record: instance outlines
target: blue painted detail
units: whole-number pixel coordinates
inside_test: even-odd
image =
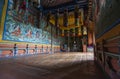
[[[117,20],[117,21],[113,23],[113,24],[103,31],[100,35],[96,36],[97,40],[99,38],[106,33],[117,25],[120,24],[120,19]]]

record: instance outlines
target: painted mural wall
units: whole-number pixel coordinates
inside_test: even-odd
[[[54,42],[52,44],[55,45],[59,45],[60,41],[60,40],[57,39],[61,37],[54,37],[57,35],[54,35],[57,33],[53,32],[55,31],[55,28],[51,25],[49,24],[47,28],[45,28],[47,23],[46,22],[44,19],[37,20],[39,19],[36,18],[40,17],[39,12],[33,8],[32,9],[30,4],[29,6],[29,2],[22,0],[16,0],[16,2],[15,2],[12,0],[8,0],[8,2],[6,18],[4,26],[4,30],[2,40],[12,41],[17,42],[27,42],[41,44],[51,44],[51,43],[51,36]],[[55,34],[51,35],[51,32]],[[52,31],[51,30],[52,27]],[[39,27],[41,28],[38,28]]]

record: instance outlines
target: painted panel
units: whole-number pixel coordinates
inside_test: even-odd
[[[7,11],[6,18],[4,26],[4,30],[2,40],[12,41],[17,42],[28,42],[40,44],[51,44],[51,26],[53,30],[53,33],[55,33],[54,31],[55,28],[50,25],[49,26],[47,29],[47,31],[44,27],[46,26],[46,23],[44,19],[41,19],[39,24],[41,28],[40,29],[36,27],[36,23],[35,25],[34,20],[37,18],[33,19],[33,17],[35,14],[34,12],[30,12],[29,9],[27,12],[27,16],[26,14],[26,10],[25,10],[21,8],[19,7],[21,7],[20,4],[23,0],[17,0],[16,4],[13,0],[8,0],[9,2],[8,1],[8,6]],[[54,42],[53,45],[59,45],[59,42],[57,42],[58,38],[55,38],[54,35],[52,37]],[[26,8],[28,9],[30,8]]]

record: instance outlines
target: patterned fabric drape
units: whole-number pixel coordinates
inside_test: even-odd
[[[75,26],[79,26],[79,7],[77,6],[75,6],[74,17],[75,15]]]
[[[80,36],[82,35],[81,28],[81,27],[78,28],[78,34],[77,32],[78,36]]]
[[[75,36],[75,29],[76,28],[72,29],[72,36]]]
[[[87,35],[87,27],[85,26],[83,26],[83,35]]]
[[[62,30],[62,34],[60,35],[64,36],[64,30]]]
[[[67,27],[68,25],[68,11],[69,10],[65,9],[63,17],[63,26]]]
[[[55,26],[58,27],[59,27],[58,18],[59,20],[59,11],[58,9],[55,15]]]

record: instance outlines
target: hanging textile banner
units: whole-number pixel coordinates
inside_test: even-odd
[[[74,17],[75,15],[75,26],[79,26],[79,7],[77,6],[75,6]]]
[[[41,6],[41,2],[42,1],[38,0],[38,6],[36,7],[40,8]]]
[[[59,36],[59,27],[58,29],[59,25],[58,21],[59,17],[59,9],[58,9],[55,15],[55,20],[56,32],[56,37]]]
[[[55,15],[55,26],[58,27],[59,27],[58,18],[59,20],[59,9],[58,9]]]
[[[64,30],[62,30],[62,32],[61,36],[64,36]]]
[[[68,29],[66,35],[67,36],[71,35],[69,34],[70,32]]]
[[[75,36],[75,29],[76,28],[72,29],[72,36]]]
[[[55,28],[56,30],[55,34],[56,38],[59,36],[59,28],[57,27]]]
[[[87,37],[85,36],[83,36],[82,41],[82,45],[86,45],[87,43]]]
[[[84,24],[83,22],[84,18],[84,10],[83,9],[79,9],[79,20],[80,26]]]
[[[79,27],[77,31],[77,35],[80,36],[82,35],[81,31],[81,27]]]
[[[83,26],[83,35],[87,35],[87,27],[85,26]]]
[[[41,21],[43,17],[42,16],[42,12],[40,10],[39,14],[39,18],[38,21],[39,19],[39,24],[38,28],[42,28],[40,26]]]
[[[67,27],[68,25],[68,11],[69,10],[65,9],[63,17],[63,26]]]
[[[60,36],[59,35],[60,30],[57,26],[56,28],[56,37]]]
[[[51,12],[48,12],[47,17],[46,21],[47,19],[47,26],[44,28],[47,28],[48,27],[51,15]]]

